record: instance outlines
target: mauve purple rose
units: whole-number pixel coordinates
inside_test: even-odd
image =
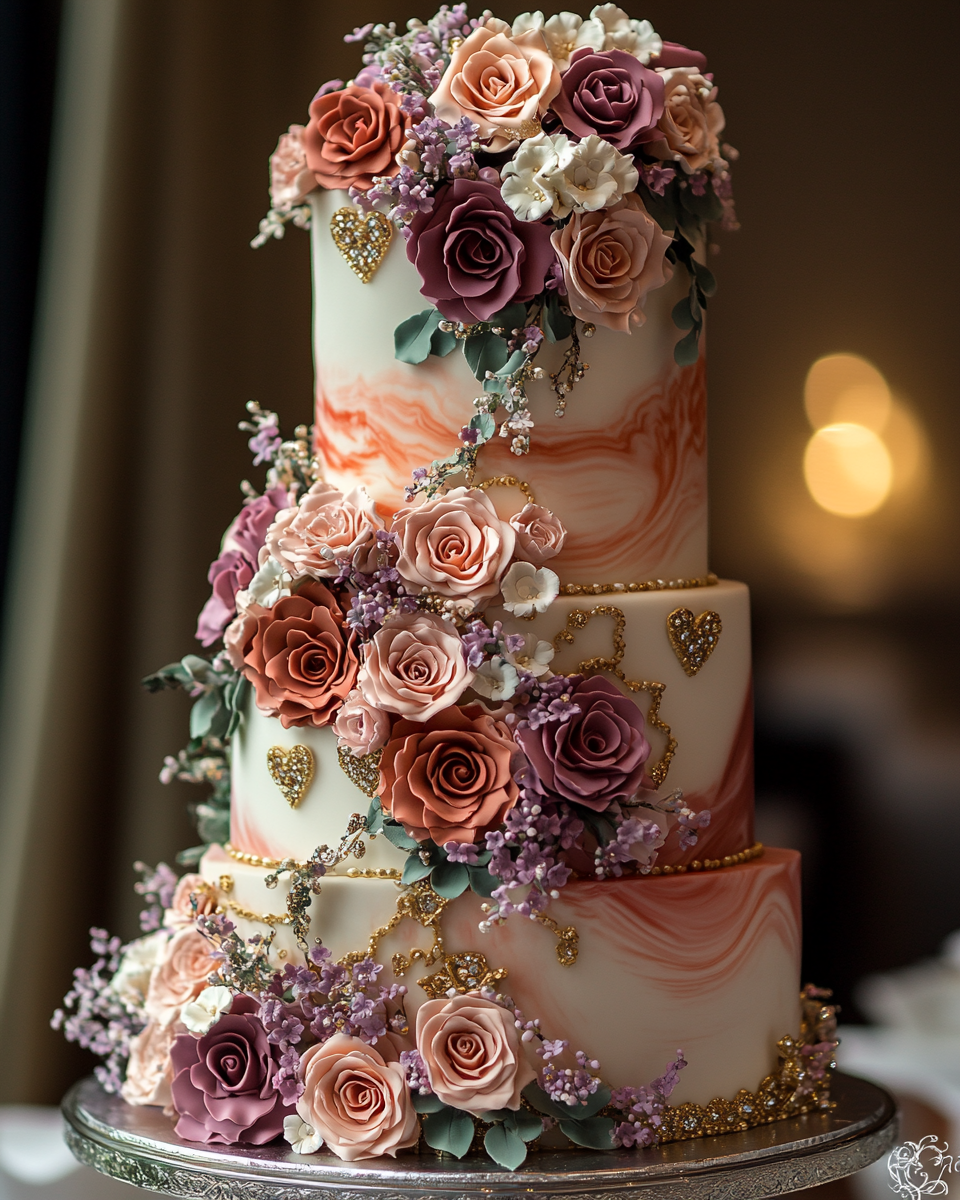
[[[664,108],[664,84],[657,72],[644,66],[633,55],[616,49],[597,53],[585,47],[571,55],[569,68],[563,76],[561,90],[552,103],[552,107],[566,130],[578,139],[597,134],[622,152],[660,136],[657,125]]]
[[[225,534],[221,553],[209,568],[208,580],[212,586],[212,593],[199,615],[196,636],[203,646],[210,646],[218,640],[236,613],[235,597],[238,590],[246,587],[258,569],[259,553],[265,541],[267,530],[273,523],[280,508],[287,507],[288,497],[284,488],[276,487],[246,503]]]
[[[488,182],[458,178],[438,193],[432,211],[418,214],[411,223],[406,253],[424,281],[420,293],[433,302],[446,319],[470,324],[487,320],[513,301],[527,302],[543,289],[545,276],[555,257],[550,241],[550,228],[537,222],[520,221],[502,199],[498,187]]]
[[[256,1014],[260,1004],[248,996],[235,997],[230,1013],[221,1017],[208,1033],[198,1038],[186,1033],[176,1037],[171,1050],[173,1077],[171,1088],[173,1106],[179,1118],[175,1133],[187,1140],[206,1143],[264,1145],[282,1134],[284,1118],[296,1110],[285,1103],[272,1083],[278,1069],[278,1047],[269,1043],[266,1030]]]
[[[662,47],[661,53],[656,60],[656,67],[663,69],[668,69],[676,67],[693,67],[702,72],[706,71],[707,63],[706,56],[700,52],[687,48],[681,44],[664,41]]]
[[[579,682],[573,693],[573,701],[581,711],[564,722],[550,721],[535,729],[521,724],[514,733],[537,777],[536,788],[544,794],[575,802],[596,811],[604,811],[613,802],[630,798],[641,788],[650,747],[644,735],[644,717],[638,706],[606,679],[595,677]]]

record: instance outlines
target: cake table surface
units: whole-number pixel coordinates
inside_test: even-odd
[[[837,1074],[832,1087],[837,1106],[828,1113],[809,1114],[742,1132],[676,1143],[645,1151],[592,1152],[587,1150],[533,1153],[517,1172],[492,1169],[485,1158],[450,1159],[428,1152],[347,1164],[330,1155],[298,1156],[282,1145],[263,1147],[209,1147],[181,1141],[159,1108],[135,1108],[106,1093],[90,1078],[76,1085],[63,1101],[67,1142],[78,1159],[105,1174],[164,1195],[219,1200],[309,1200],[317,1197],[382,1200],[469,1200],[589,1197],[593,1200],[611,1200],[640,1191],[647,1200],[695,1200],[722,1195],[727,1200],[758,1200],[848,1176],[878,1159],[894,1146],[899,1128],[895,1103],[886,1091],[858,1078]]]

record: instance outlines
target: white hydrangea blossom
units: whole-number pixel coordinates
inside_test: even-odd
[[[255,605],[265,609],[271,609],[282,599],[291,595],[292,579],[283,564],[272,558],[267,557],[246,588],[237,593],[236,602],[238,611],[246,611]]]
[[[545,567],[538,569],[528,562],[515,562],[508,571],[502,582],[501,587],[504,602],[503,607],[518,617],[528,616],[534,612],[541,613],[547,610],[559,594],[560,581],[555,572]]]
[[[523,13],[514,20],[511,32],[516,37],[528,32],[537,31],[543,35],[549,52],[561,73],[569,67],[570,58],[575,51],[585,47],[595,51],[618,49],[633,55],[646,65],[662,51],[662,40],[649,22],[632,19],[615,4],[609,3],[595,7],[587,21],[574,13],[565,11],[546,19],[541,11]]]
[[[323,1140],[320,1134],[308,1123],[303,1121],[299,1115],[295,1113],[284,1118],[283,1129],[283,1136],[296,1154],[314,1154],[323,1144]]]
[[[538,220],[550,213],[557,218],[567,217],[571,212],[589,212],[609,207],[636,188],[640,176],[633,161],[599,136],[592,135],[575,144],[565,135],[540,134],[523,142],[514,158],[504,166],[501,190],[503,199],[521,220]]]
[[[506,652],[506,661],[515,667],[520,668],[537,677],[547,674],[549,670],[549,665],[556,653],[552,644],[539,638],[534,633],[524,633],[524,646],[520,650]]]
[[[631,54],[646,66],[652,58],[659,56],[662,50],[662,40],[649,21],[632,19],[614,3],[608,3],[594,7],[589,20],[602,26],[604,35],[602,50],[618,49]]]
[[[515,694],[519,681],[519,675],[515,667],[502,656],[497,655],[481,665],[476,674],[471,685],[479,694],[496,702],[509,700]]]
[[[210,1031],[223,1014],[231,1010],[233,995],[228,987],[217,985],[206,987],[196,998],[182,1006],[180,1016],[181,1022],[189,1032],[202,1036]]]

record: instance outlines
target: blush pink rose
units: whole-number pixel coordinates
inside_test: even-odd
[[[334,722],[334,728],[341,746],[346,747],[357,758],[381,749],[390,735],[390,719],[382,710],[367,703],[360,691],[355,689],[347,697]]]
[[[489,497],[482,490],[459,487],[397,513],[393,528],[399,539],[400,551],[397,567],[401,576],[418,590],[423,588],[446,597],[481,599],[492,597],[499,591],[500,578],[507,567],[514,550],[515,534],[510,525],[500,519]]]
[[[518,558],[529,562],[538,567],[561,552],[566,536],[566,531],[562,523],[550,510],[529,502],[524,508],[510,518],[510,524],[516,535],[515,552]]]
[[[387,1062],[376,1049],[357,1038],[343,1034],[336,1034],[326,1042],[310,1046],[301,1057],[299,1073],[305,1089],[296,1106],[299,1116],[319,1133],[328,1149],[346,1162],[385,1155],[396,1156],[397,1151],[414,1146],[419,1138],[419,1125],[405,1077],[404,1068],[397,1062]]]
[[[305,127],[293,123],[286,133],[281,135],[276,149],[270,159],[270,169],[271,183],[270,187],[271,207],[278,212],[286,212],[303,201],[317,186],[317,182],[307,163],[304,141]]]
[[[484,833],[499,826],[518,798],[518,787],[513,776],[519,753],[506,725],[475,705],[468,708],[449,707],[423,723],[398,719],[380,760],[380,794],[382,806],[417,841],[431,838],[439,845],[451,841],[470,843],[480,840]]]
[[[637,194],[632,192],[615,205],[603,211],[574,214],[565,226],[552,232],[551,239],[562,267],[570,308],[579,319],[627,333],[645,321],[642,305],[648,293],[664,284],[673,274],[664,254],[672,241],[647,212]]]
[[[170,905],[165,914],[165,923],[172,927],[193,927],[197,916],[211,915],[216,910],[217,900],[213,888],[198,874],[189,873],[183,876],[177,883]],[[193,908],[192,899],[196,897],[196,909]]]
[[[174,1041],[184,1028],[177,1021],[165,1025],[152,1018],[146,1026],[131,1042],[125,1080],[121,1088],[121,1095],[126,1102],[132,1105],[153,1105],[167,1107],[172,1103],[170,1087],[173,1075],[170,1053]]]
[[[318,183],[328,189],[347,189],[353,186],[365,191],[372,186],[374,177],[395,175],[400,170],[395,158],[405,139],[412,118],[400,109],[401,97],[385,82],[376,80],[368,87],[351,84],[340,90],[317,96],[310,105],[310,120],[304,134],[306,160]]]
[[[474,672],[467,665],[459,636],[454,626],[435,614],[416,612],[403,615],[387,622],[367,645],[365,659],[358,678],[358,686],[368,704],[415,721],[425,721],[438,712],[454,704],[473,679]]]
[[[337,489],[324,481],[315,482],[301,499],[299,505],[282,510],[266,534],[266,545],[271,557],[285,565],[292,576],[310,575],[316,578],[335,576],[339,573],[336,559],[352,559],[358,551],[367,551],[375,544],[377,531],[383,528],[383,523],[377,515],[373,500],[361,485],[345,496]]]
[[[479,136],[493,153],[505,150],[522,138],[539,132],[539,117],[560,90],[561,82],[558,70],[547,50],[543,36],[539,31],[531,30],[516,37],[507,36],[508,28],[501,21],[492,26],[482,26],[471,33],[453,53],[450,63],[437,88],[429,98],[437,117],[453,125],[465,116],[479,127]]]
[[[271,609],[257,617],[256,628],[243,649],[244,673],[254,686],[257,706],[263,711],[277,713],[284,728],[299,725],[324,726],[332,722],[340,706],[355,684],[359,662],[354,648],[355,636],[346,630],[343,612],[333,594],[319,582],[310,581],[301,586],[296,594],[283,598]]]
[[[522,1089],[535,1078],[536,1072],[525,1056],[513,1015],[492,1001],[470,994],[426,1001],[418,1010],[416,1022],[417,1048],[426,1066],[433,1091],[443,1103],[476,1115],[499,1108],[519,1109]]]
[[[182,1006],[195,998],[209,983],[209,979],[217,970],[220,961],[215,957],[212,943],[196,929],[183,928],[170,939],[163,957],[153,970],[148,987],[144,1007],[147,1015],[164,1026],[178,1020]]]
[[[249,610],[239,613],[227,627],[223,635],[224,650],[228,659],[235,670],[242,671],[244,664],[244,646],[249,643],[257,628],[258,616],[266,611],[258,606],[254,606]]]
[[[725,125],[725,118],[721,107],[716,100],[718,89],[694,67],[679,66],[659,72],[664,82],[664,110],[659,122],[662,140],[649,143],[646,149],[659,158],[677,162],[686,173],[694,173],[708,167],[717,168],[724,165],[719,146],[719,136]]]

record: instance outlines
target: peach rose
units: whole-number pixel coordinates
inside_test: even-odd
[[[526,560],[538,567],[561,551],[566,537],[566,531],[560,520],[549,510],[536,504],[528,503],[524,508],[510,518],[510,524],[516,535],[516,544],[515,551],[518,557]]]
[[[178,1020],[182,1006],[195,998],[208,984],[211,975],[215,974],[219,964],[212,943],[196,929],[186,928],[176,933],[167,945],[164,956],[152,973],[144,1006],[147,1015],[165,1026]]]
[[[310,581],[257,618],[256,629],[243,648],[244,673],[254,685],[257,705],[262,711],[276,712],[284,728],[299,725],[324,726],[332,722],[339,707],[354,685],[359,664],[354,648],[355,636],[344,629],[344,614],[333,594],[319,582]]]
[[[347,697],[334,722],[334,728],[341,746],[346,747],[357,758],[382,748],[390,734],[390,721],[386,713],[366,702],[360,691],[355,689]]]
[[[306,574],[318,578],[337,575],[339,571],[336,559],[352,559],[356,552],[369,549],[376,540],[376,531],[384,527],[375,510],[374,502],[362,485],[353,489],[345,496],[337,489],[322,480],[311,486],[298,505],[281,510],[266,534],[266,546],[270,556],[285,566],[294,577]]]
[[[725,125],[725,118],[721,107],[716,100],[718,89],[694,67],[676,67],[658,72],[663,78],[665,90],[664,111],[658,124],[664,139],[649,143],[646,149],[656,156],[671,161],[677,161],[685,172],[692,173],[708,167],[716,168],[724,164],[719,147],[719,136]]]
[[[414,1147],[419,1137],[419,1127],[402,1066],[395,1062],[386,1062],[378,1051],[358,1038],[342,1034],[336,1034],[326,1042],[309,1047],[301,1057],[299,1073],[305,1089],[296,1106],[298,1115],[320,1134],[329,1150],[345,1161],[354,1161],[386,1154],[395,1157],[398,1150]]]
[[[599,212],[575,213],[564,227],[553,232],[551,240],[561,262],[571,310],[580,319],[626,333],[646,320],[641,306],[648,292],[663,285],[672,276],[672,268],[663,256],[672,241],[647,212],[637,194],[632,192],[611,208]]]
[[[387,83],[377,80],[369,87],[351,84],[340,90],[316,97],[310,105],[310,121],[304,133],[306,160],[318,183],[328,189],[346,189],[353,186],[365,191],[372,186],[374,177],[395,175],[399,169],[396,156],[405,140],[412,118],[400,109],[401,98]]]
[[[153,1105],[166,1107],[172,1103],[170,1088],[173,1075],[170,1053],[173,1042],[184,1029],[178,1022],[173,1021],[166,1025],[152,1018],[146,1026],[131,1042],[129,1059],[127,1064],[126,1077],[121,1088],[121,1095],[130,1105]]]
[[[466,663],[461,640],[454,626],[435,614],[417,612],[402,615],[386,623],[367,646],[365,658],[358,679],[358,687],[369,705],[419,721],[424,721],[455,702],[470,683],[474,673]]]
[[[257,628],[257,617],[265,610],[259,609],[252,609],[244,612],[240,612],[227,627],[223,635],[224,650],[228,659],[233,667],[238,671],[242,671],[244,664],[243,649],[253,636]]]
[[[493,153],[503,151],[523,138],[539,132],[539,116],[561,89],[560,75],[548,51],[542,33],[532,29],[516,37],[507,36],[509,29],[502,21],[475,29],[453,53],[450,63],[430,101],[437,117],[453,125],[464,115],[479,127],[479,136]]]
[[[178,882],[171,903],[165,914],[165,924],[169,927],[194,927],[196,916],[212,914],[217,906],[217,899],[211,886],[198,874],[186,874]],[[197,906],[195,911],[192,906],[191,898],[196,894]]]
[[[516,535],[510,525],[500,520],[489,497],[481,490],[458,487],[396,514],[393,528],[401,543],[397,567],[400,575],[417,589],[423,588],[447,597],[481,599],[494,596],[499,589],[499,581],[513,553]]]
[[[495,1003],[474,994],[425,1001],[418,1011],[416,1022],[417,1048],[426,1066],[433,1091],[443,1103],[476,1115],[499,1108],[519,1109],[521,1090],[536,1077],[536,1072],[525,1056],[513,1015]]]
[[[439,845],[451,841],[470,843],[478,841],[483,833],[498,826],[516,802],[519,789],[513,777],[518,751],[506,725],[485,712],[477,704],[467,708],[449,707],[423,723],[399,719],[380,760],[380,793],[383,809],[403,825],[408,834],[420,841],[431,838]]]
[[[289,127],[288,132],[280,136],[277,147],[270,159],[271,184],[270,188],[271,206],[275,211],[286,212],[304,200],[308,194],[316,188],[317,182],[307,164],[303,138],[305,131],[303,126],[295,124]]]

